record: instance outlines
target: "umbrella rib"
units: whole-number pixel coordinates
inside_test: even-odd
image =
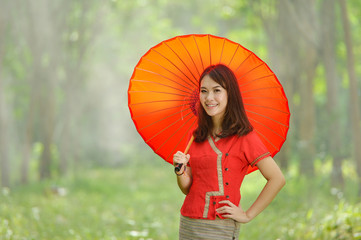
[[[253,82],[255,82],[263,79],[266,78],[271,77],[276,75],[274,73],[272,74],[260,77],[244,83],[243,84],[239,84],[239,87],[242,87]]]
[[[272,145],[272,147],[278,151],[280,150],[267,138],[260,132],[256,129],[255,130],[259,135],[263,136],[264,139],[271,145]]]
[[[138,115],[132,118],[134,119],[147,116],[152,114],[168,110],[176,108],[183,107],[188,105],[190,104],[181,104],[183,105],[172,106],[174,107],[164,108],[162,109],[149,112],[139,115]],[[164,118],[160,120],[159,121],[166,119]],[[178,112],[176,113],[174,114],[176,114],[180,113]]]
[[[223,37],[223,42],[222,46],[221,55],[219,60],[219,64],[220,64],[223,56],[224,47],[225,43],[225,39]]]
[[[189,91],[185,91],[175,87],[164,84],[157,82],[147,80],[133,79],[132,80],[132,81],[139,82],[143,82],[152,83],[163,86],[173,89],[178,90],[181,92],[190,94],[190,92]],[[186,90],[190,90],[189,88]]]
[[[264,62],[258,65],[252,69],[251,69],[247,72],[243,74],[243,75],[239,77],[238,81],[245,77],[245,76],[254,70],[265,64]]]
[[[284,140],[286,140],[286,139],[285,137],[281,135],[273,129],[262,123],[252,118],[248,118],[251,120],[259,124],[268,129],[277,135]]]
[[[249,53],[249,54],[240,64],[234,72],[237,72],[238,70],[241,66],[252,54],[253,53]]]
[[[182,119],[178,119],[178,120],[169,125],[165,128],[164,128],[156,134],[154,135],[145,142],[148,142],[160,134],[166,130],[180,121]],[[185,117],[189,115],[191,113],[188,113]],[[158,120],[157,122],[159,122]],[[154,124],[153,122],[152,124]],[[143,127],[142,129],[144,129]]]
[[[238,51],[240,45],[238,44],[237,43],[237,48],[234,52],[232,57],[229,63],[228,64],[229,67],[232,61],[233,61],[234,57],[235,56],[237,51]]]
[[[260,88],[249,90],[241,91],[241,94],[250,92],[262,90],[269,89],[273,89],[282,88],[282,86],[276,86],[272,87],[268,87]]]
[[[169,118],[178,114],[181,114],[182,112],[188,110],[186,109],[181,109],[181,110],[165,117],[157,120],[157,121],[151,123],[146,126],[145,126],[139,130],[142,130],[151,126],[157,123]],[[156,136],[163,131],[168,128],[170,127],[168,125],[168,127],[164,129],[157,134],[152,137],[152,138]],[[172,124],[171,125],[175,124],[178,121],[180,120],[178,120]],[[150,140],[149,138],[148,142]]]
[[[186,130],[188,131],[185,131],[182,137],[175,146],[166,159],[170,159],[169,158],[171,155],[173,153],[180,143],[189,132],[190,130],[194,125],[196,121],[196,119],[194,119],[193,123],[191,123],[190,127]],[[184,123],[182,127],[185,125]],[[190,119],[187,121],[188,122]]]
[[[272,118],[262,114],[254,112],[255,111],[251,111],[246,109],[245,111],[251,113],[255,114],[264,118],[266,118],[274,122],[287,128],[288,128],[288,126]]]
[[[208,39],[209,52],[210,58],[210,64],[212,64],[212,53],[211,55],[212,51],[211,53],[211,47],[210,38],[209,34],[207,35]]]
[[[243,97],[242,95],[242,98],[243,100],[248,99],[267,99],[281,101],[288,102],[288,100],[286,99],[279,98],[265,97]]]
[[[282,110],[270,107],[261,105],[247,104],[246,103],[243,105],[247,106],[251,106],[264,108],[269,109],[280,112],[285,114],[289,114],[289,112],[283,111]]]
[[[190,83],[186,81],[182,78],[173,72],[163,66],[158,63],[148,59],[145,57],[143,57],[143,59],[154,64],[159,66],[165,70],[172,74],[185,83],[191,87],[193,87]],[[167,78],[163,75],[159,74],[161,76],[165,78]],[[153,49],[153,51],[157,52],[158,54],[158,52]]]
[[[198,77],[195,79],[199,79],[200,75],[201,75],[200,72],[199,72],[197,67],[194,61],[194,60],[191,55],[187,48],[185,46],[181,39],[182,38],[178,38],[178,39],[181,43],[188,54],[188,55],[191,59],[193,63],[193,66],[194,64],[196,71],[197,69]]]
[[[170,139],[181,129],[183,128],[183,126],[187,124],[192,118],[191,117],[186,121],[175,131],[164,141],[162,145],[160,145],[156,151],[157,151],[163,147],[169,140]],[[174,147],[173,152],[174,150],[178,145],[178,144]],[[187,115],[189,115],[188,113]],[[183,137],[184,139],[184,136]]]
[[[193,74],[192,72],[185,63],[179,55],[175,52],[173,48],[171,48],[165,41],[165,44],[169,49],[173,51],[173,52],[183,64],[188,70],[193,77],[195,80],[196,78]],[[186,76],[196,87],[197,85],[192,79],[188,78],[188,77],[182,70],[178,68],[178,70],[182,72],[184,76]]]
[[[176,81],[161,74],[148,70],[140,68],[137,68],[137,70],[139,70],[151,73],[152,74],[157,75],[171,81],[172,82],[181,86],[187,89],[189,89],[188,87]]]
[[[203,71],[205,68],[203,62],[203,61],[200,51],[198,44],[194,36],[195,35],[192,36],[194,40],[197,47],[198,52],[201,62]]]
[[[194,85],[196,86],[196,85],[188,76],[171,61],[168,59],[170,58],[168,58],[159,52],[155,49],[153,49],[154,51],[158,53],[158,54],[164,58],[175,67]],[[168,46],[166,43],[164,44]]]
[[[175,100],[169,99],[167,100],[162,100],[152,101],[142,102],[129,104],[132,106],[144,104],[158,103],[169,102],[178,102],[182,101],[182,102],[185,100],[173,99]]]
[[[131,93],[143,93],[141,92],[146,93],[157,93],[166,94],[173,95],[177,96],[188,97],[188,95],[184,95],[175,93],[164,92],[158,91],[128,91]]]

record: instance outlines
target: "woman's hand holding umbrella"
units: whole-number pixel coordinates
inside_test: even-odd
[[[190,155],[188,154],[186,154],[180,151],[178,151],[173,157],[173,164],[175,167],[175,171],[177,175],[181,175],[185,172],[186,168],[186,166],[190,158]]]
[[[192,175],[191,170],[190,168],[186,168],[186,166],[190,158],[190,155],[179,151],[173,155],[173,163],[175,167],[175,172],[177,176],[177,181],[178,185],[182,192],[186,195],[189,193],[190,186],[192,185]],[[179,166],[179,171],[178,169]]]

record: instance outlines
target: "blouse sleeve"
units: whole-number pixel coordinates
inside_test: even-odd
[[[244,153],[247,160],[252,167],[256,165],[258,162],[267,157],[271,155],[269,151],[257,134],[254,130],[252,132],[245,136],[244,143]]]

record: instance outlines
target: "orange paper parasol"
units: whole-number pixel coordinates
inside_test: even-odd
[[[225,38],[209,35],[194,34],[190,35],[179,36],[166,40],[151,48],[140,60],[134,70],[128,90],[128,104],[135,126],[146,143],[163,159],[172,164],[174,153],[179,150],[183,151],[187,144],[190,131],[196,127],[197,120],[196,113],[196,107],[198,100],[198,83],[201,72],[210,65],[221,63],[233,70],[237,78],[248,118],[262,140],[273,156],[278,152],[286,139],[289,126],[289,120],[290,116],[288,102],[282,87],[276,76],[266,64],[252,52],[240,45]],[[248,172],[255,170],[250,168]]]

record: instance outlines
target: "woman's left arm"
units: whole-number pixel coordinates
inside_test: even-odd
[[[285,179],[280,169],[273,159],[272,157],[267,157],[256,164],[260,171],[267,181],[267,182],[263,189],[256,200],[248,210],[244,212],[241,207],[236,206],[228,200],[219,202],[220,203],[229,204],[216,210],[220,213],[225,217],[230,218],[242,223],[246,223],[250,221],[254,218],[266,208],[272,201],[285,184]]]

